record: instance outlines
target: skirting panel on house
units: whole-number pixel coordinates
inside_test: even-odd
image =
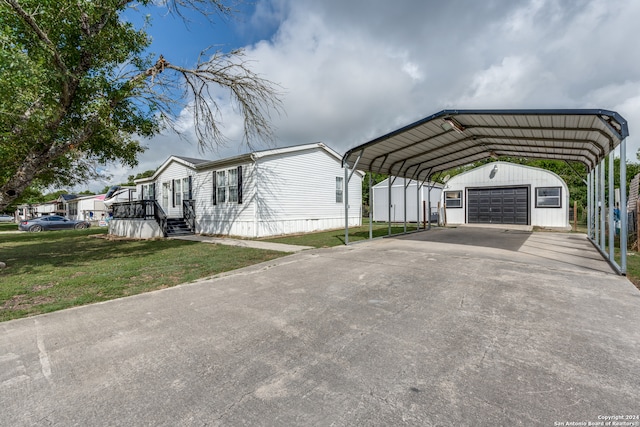
[[[344,227],[344,218],[337,218],[311,219],[300,219],[269,221],[214,221],[206,219],[197,223],[197,232],[202,234],[223,235],[246,237],[262,237],[311,232],[332,229],[339,229]],[[359,216],[353,216],[349,218],[349,227],[357,226],[361,225],[361,220]]]
[[[150,238],[163,237],[163,232],[158,223],[154,220],[134,219],[113,219],[109,221],[109,234],[124,237],[148,239]]]

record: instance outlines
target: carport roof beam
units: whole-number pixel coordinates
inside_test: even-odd
[[[407,174],[407,169],[419,163],[429,167],[429,160],[442,156],[442,152],[455,148],[453,155],[475,146],[479,155],[468,159],[467,163],[490,157],[495,149],[489,146],[490,140],[500,141],[500,152],[520,153],[524,157],[530,157],[577,161],[585,163],[590,171],[629,135],[627,121],[616,112],[602,109],[560,109],[556,110],[444,110],[349,150],[342,160],[352,168],[357,158],[361,156],[358,166],[365,171],[403,175]],[[453,156],[429,171],[432,173],[462,165],[460,157]],[[460,124],[460,130],[453,129],[445,119],[451,119]],[[535,153],[528,152],[534,141],[538,141]],[[396,166],[406,161],[405,165],[398,171]],[[392,168],[384,168],[384,164],[391,164]],[[415,179],[425,179],[421,175]],[[424,168],[419,174],[426,173]]]

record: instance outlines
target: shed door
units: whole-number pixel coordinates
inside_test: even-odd
[[[512,187],[508,188],[491,188],[467,189],[467,223],[473,223],[502,224],[517,224],[528,225],[529,221],[529,202],[528,187]]]

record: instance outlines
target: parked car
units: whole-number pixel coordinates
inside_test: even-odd
[[[62,216],[55,215],[46,216],[32,219],[20,222],[18,228],[22,231],[39,232],[45,230],[78,229],[90,228],[90,223],[82,220],[72,220]]]
[[[14,217],[12,215],[4,214],[0,214],[0,222],[12,222],[14,221]]]

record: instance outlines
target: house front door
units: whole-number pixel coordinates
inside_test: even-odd
[[[162,208],[166,215],[167,212],[168,213],[170,205],[169,205],[171,190],[171,183],[172,182],[168,181],[162,183],[161,205]]]

